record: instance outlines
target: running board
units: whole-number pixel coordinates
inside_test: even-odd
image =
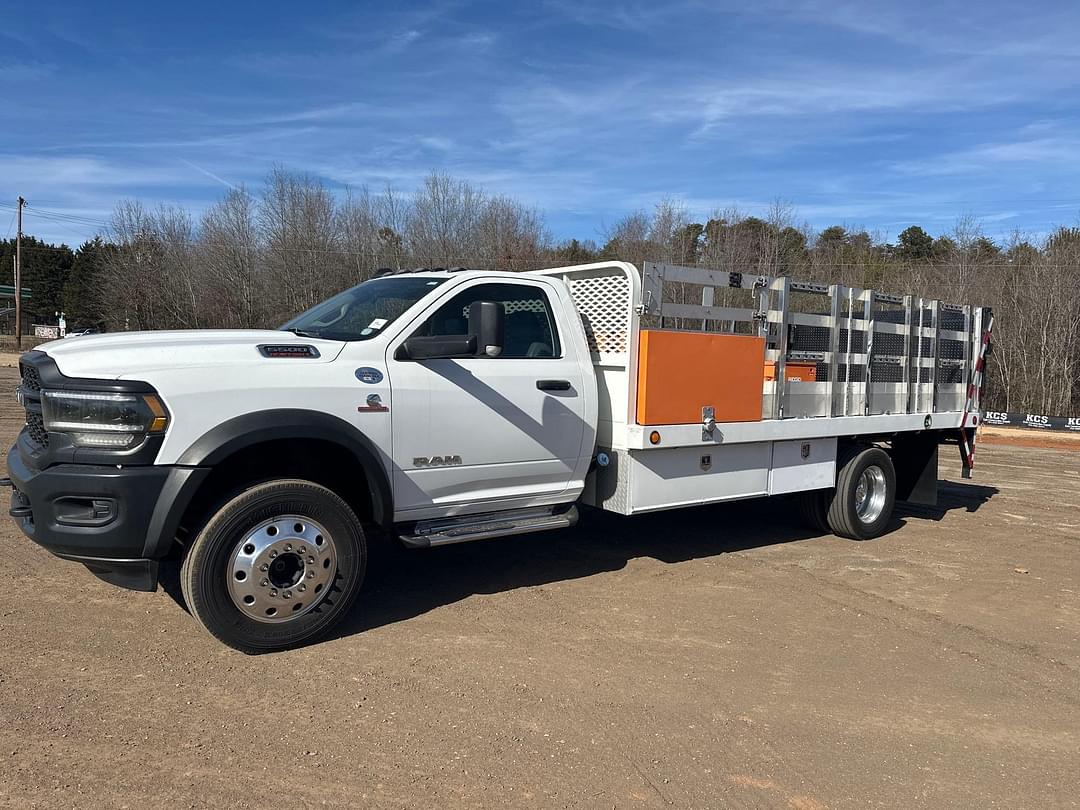
[[[555,514],[551,507],[513,510],[502,512],[418,521],[409,533],[401,532],[399,536],[404,545],[411,548],[426,548],[483,539],[543,531],[569,527],[577,523],[578,513],[575,505],[568,510]]]

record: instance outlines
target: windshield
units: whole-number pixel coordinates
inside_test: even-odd
[[[445,279],[410,276],[394,276],[367,281],[319,304],[286,323],[280,329],[305,336],[347,341],[372,339],[409,308],[428,293],[443,283]]]

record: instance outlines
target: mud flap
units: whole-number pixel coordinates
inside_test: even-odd
[[[900,434],[893,440],[890,452],[896,472],[897,500],[922,505],[933,506],[937,504],[938,482],[938,446],[939,438],[935,433]]]
[[[125,560],[95,559],[68,555],[61,558],[82,562],[89,571],[100,579],[112,585],[131,590],[147,592],[156,592],[159,579],[159,560],[137,559]]]

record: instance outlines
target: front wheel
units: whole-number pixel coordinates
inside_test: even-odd
[[[181,588],[190,613],[213,635],[229,646],[249,654],[285,649],[310,640],[327,631],[348,611],[362,585],[367,555],[365,537],[358,519],[345,501],[326,487],[304,480],[277,480],[258,485],[232,498],[213,515],[198,534],[181,567]]]
[[[860,540],[873,538],[882,535],[891,519],[895,502],[896,482],[895,470],[890,456],[879,447],[856,447],[850,449],[838,462],[839,472],[827,515],[828,525],[837,536]]]

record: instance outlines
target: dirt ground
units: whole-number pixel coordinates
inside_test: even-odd
[[[978,442],[988,444],[1001,444],[1048,449],[1059,449],[1080,451],[1080,432],[1043,430],[1039,429],[1003,427],[982,427],[978,434]]]
[[[169,595],[126,592],[103,584],[78,565],[52,559],[4,521],[0,541],[10,574],[0,589],[0,805],[8,807],[553,807],[615,808],[1076,807],[1080,794],[1080,452],[990,445],[980,447],[975,481],[961,481],[954,452],[943,452],[940,509],[903,509],[887,537],[859,544],[801,529],[784,501],[760,501],[627,519],[590,512],[575,530],[413,552],[377,548],[361,602],[337,636],[305,649],[250,658],[216,644]],[[9,444],[22,421],[13,397],[0,406],[0,439]],[[15,385],[14,371],[0,368],[0,388]]]

